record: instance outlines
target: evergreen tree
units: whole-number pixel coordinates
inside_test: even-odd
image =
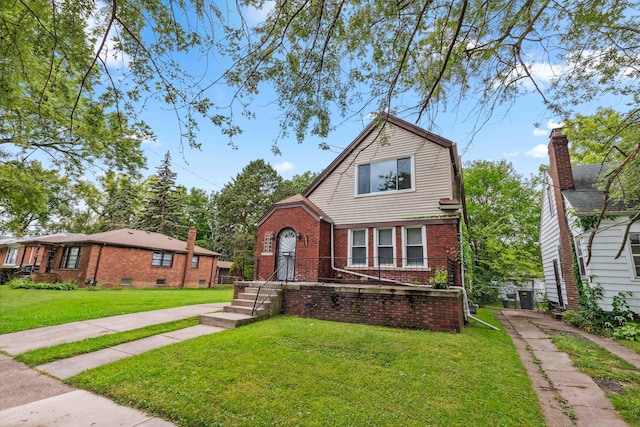
[[[171,157],[168,150],[163,160],[157,170],[157,174],[149,177],[147,181],[149,188],[143,204],[141,215],[136,223],[138,229],[160,233],[176,238],[183,239],[186,237],[186,228],[181,225],[182,209],[180,202],[180,197],[175,184],[177,174],[171,170]]]

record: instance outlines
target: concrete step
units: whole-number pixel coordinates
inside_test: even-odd
[[[232,305],[224,307],[223,312],[228,313],[239,313],[243,314],[252,315],[253,307],[254,306],[248,307],[250,306],[241,306],[233,305],[232,303]],[[260,317],[260,316],[264,315],[266,309],[262,308],[256,311],[256,316]]]
[[[249,299],[233,299],[231,303],[232,306],[253,307],[255,303],[255,299],[247,300]],[[269,307],[271,306],[276,303],[270,300],[268,300],[263,303],[264,308],[265,307]]]
[[[240,313],[228,312],[218,312],[216,313],[200,315],[200,323],[205,325],[221,327],[231,329],[257,321],[259,317]]]

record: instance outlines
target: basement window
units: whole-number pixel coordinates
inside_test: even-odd
[[[132,286],[132,278],[121,278],[120,285],[121,286]]]
[[[165,286],[166,284],[166,279],[157,279],[156,281],[156,285],[159,286]]]

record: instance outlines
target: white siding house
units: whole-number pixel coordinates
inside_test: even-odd
[[[606,311],[612,311],[615,297],[623,295],[631,310],[640,313],[640,222],[631,223],[628,238],[624,239],[625,231],[639,205],[629,206],[612,202],[608,204],[605,217],[597,229],[593,230],[594,219],[599,215],[604,203],[604,195],[596,185],[609,168],[610,164],[570,165],[567,138],[558,130],[553,130],[549,147],[550,169],[545,172],[543,192],[540,231],[540,243],[548,299],[560,308],[578,309],[578,292],[575,278],[574,265],[578,268],[582,283],[603,287],[603,297],[599,305]],[[592,242],[589,249],[590,238]]]

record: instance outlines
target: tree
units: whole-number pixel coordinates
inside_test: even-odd
[[[39,230],[48,230],[49,219],[54,215],[53,209],[59,205],[60,199],[55,196],[65,194],[69,184],[67,179],[60,176],[56,170],[45,170],[39,161],[20,162],[11,160],[0,163],[0,230],[10,232],[18,236],[23,236]]]
[[[180,203],[180,195],[176,192],[175,181],[177,174],[170,169],[171,165],[171,157],[168,150],[163,160],[157,170],[157,174],[150,177],[147,181],[149,188],[143,204],[141,214],[137,222],[137,227],[142,230],[150,231],[164,234],[179,239],[185,237],[187,230],[181,225],[182,211],[182,207]]]
[[[179,186],[177,190],[180,198],[180,203],[183,211],[181,225],[183,229],[187,230],[191,226],[195,226],[197,231],[196,238],[196,243],[200,246],[207,248],[212,248],[214,239],[214,221],[213,196],[207,194],[204,190],[197,188],[191,188],[188,192],[185,187]]]
[[[587,263],[591,258],[591,249],[596,233],[607,213],[607,209],[610,201],[620,201],[636,212],[630,214],[625,230],[624,235],[615,258],[619,257],[623,252],[632,224],[640,219],[640,142],[640,127],[635,120],[624,117],[611,108],[600,108],[595,114],[586,116],[579,114],[565,124],[565,131],[570,142],[571,158],[574,163],[583,164],[594,164],[608,162],[614,163],[601,179],[598,185],[605,195],[605,200],[588,242],[588,252]],[[636,110],[635,114],[640,116],[640,110]]]
[[[584,115],[578,114],[572,119],[565,123],[564,130],[570,142],[571,158],[573,163],[580,164],[596,164],[606,162],[611,162],[618,165],[627,160],[629,165],[614,176],[607,174],[601,183],[602,188],[606,187],[608,182],[610,187],[610,197],[628,204],[637,203],[640,197],[640,156],[637,152],[633,154],[640,140],[640,127],[629,123],[617,112],[611,108],[600,108],[594,115]],[[615,167],[610,172],[615,172]]]
[[[260,159],[251,162],[216,194],[214,201],[217,211],[218,229],[224,231],[221,252],[227,257],[234,259],[239,256],[247,258],[253,258],[257,236],[257,223],[259,219],[273,203],[279,200],[278,188],[282,184],[282,179],[272,166]]]
[[[282,182],[278,187],[275,198],[276,201],[282,200],[292,196],[303,192],[317,177],[318,173],[307,171],[300,175],[294,175],[291,179],[282,181]]]
[[[468,235],[473,254],[473,266],[474,286],[484,287],[509,280],[520,282],[541,276],[541,256],[538,244],[538,230],[540,218],[540,192],[537,178],[525,179],[515,171],[512,164],[503,160],[498,162],[484,161],[476,161],[465,163],[465,192],[468,216]]]
[[[103,196],[98,216],[99,227],[99,231],[107,231],[135,226],[137,217],[141,209],[143,196],[143,186],[138,176],[131,176],[127,174],[120,174],[110,171],[99,179],[103,189]]]

